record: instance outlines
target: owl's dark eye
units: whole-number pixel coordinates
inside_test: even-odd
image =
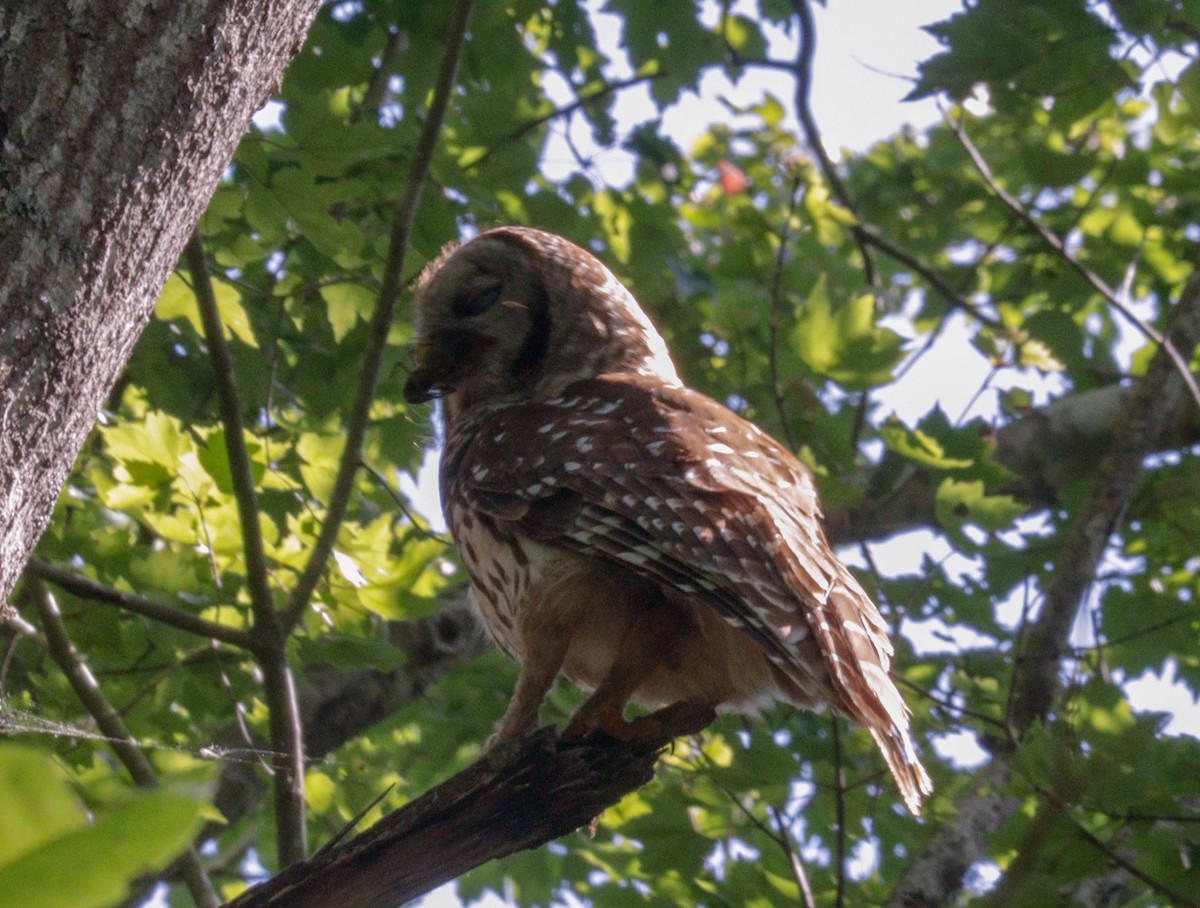
[[[463,318],[477,316],[496,304],[501,298],[501,287],[494,287],[475,296],[459,299],[454,303],[453,312],[457,317]]]

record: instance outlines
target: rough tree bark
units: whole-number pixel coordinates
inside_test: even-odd
[[[56,497],[105,398],[148,319],[155,300],[253,114],[277,86],[285,65],[298,51],[319,0],[93,1],[59,6],[51,15],[40,3],[0,3],[0,602],[4,602],[50,517]]]

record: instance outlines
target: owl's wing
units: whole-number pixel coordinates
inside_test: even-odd
[[[449,452],[445,472],[467,500],[500,524],[540,540],[612,562],[703,602],[750,635],[773,662],[808,689],[815,681],[847,715],[872,731],[911,809],[919,809],[920,793],[930,788],[908,736],[908,710],[888,675],[892,649],[883,619],[857,581],[831,551],[821,529],[819,506],[810,474],[783,446],[720,404],[693,390],[638,376],[612,375],[576,382],[555,399],[500,409],[473,427],[471,438]],[[816,667],[801,657],[801,643],[811,637],[817,642],[823,663]]]
[[[618,564],[704,602],[752,636],[770,659],[790,673],[799,673],[806,688],[824,672],[839,708],[870,729],[906,729],[907,709],[887,674],[892,652],[885,623],[857,581],[832,553],[822,533],[815,490],[807,470],[777,442],[720,404],[695,391],[645,378],[613,375],[577,382],[553,400],[497,410],[479,426],[446,466],[461,494],[496,521],[533,537]],[[823,666],[810,666],[798,658],[797,644],[811,636],[819,643]]]

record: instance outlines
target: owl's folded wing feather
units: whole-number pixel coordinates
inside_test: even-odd
[[[678,385],[623,374],[576,382],[554,399],[501,409],[481,421],[447,472],[472,504],[497,521],[543,541],[611,561],[699,600],[750,635],[771,660],[809,687],[815,681],[828,690],[834,705],[873,732],[911,807],[929,784],[907,737],[908,710],[888,676],[892,649],[882,617],[849,571],[835,558],[823,535],[815,490],[807,470],[777,442],[715,401]],[[800,658],[799,643],[812,636],[822,655],[821,666]]]

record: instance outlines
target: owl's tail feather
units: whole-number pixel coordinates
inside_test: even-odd
[[[909,731],[909,710],[889,674],[892,647],[887,635],[887,626],[865,592],[844,567],[838,579],[827,590],[827,597],[816,625],[816,637],[825,654],[826,664],[843,712],[869,730],[887,764],[907,807],[915,816],[919,816],[923,796],[932,793],[932,784],[916,753]]]
[[[932,783],[927,773],[917,757],[907,730],[894,726],[886,729],[871,727],[870,732],[886,762],[909,811],[915,816],[920,816],[923,797],[932,792]]]

